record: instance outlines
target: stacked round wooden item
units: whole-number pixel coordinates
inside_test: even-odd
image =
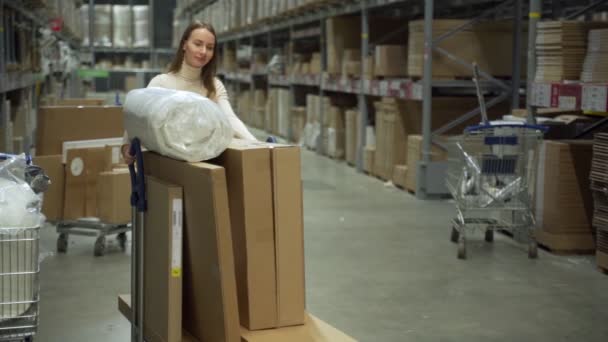
[[[593,156],[590,175],[591,187],[593,192],[594,204],[593,224],[597,233],[597,249],[596,253],[598,266],[608,272],[608,133],[599,133],[595,135],[593,147]]]

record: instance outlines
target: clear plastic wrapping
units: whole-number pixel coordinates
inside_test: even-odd
[[[39,227],[44,221],[44,216],[41,212],[42,206],[42,195],[35,192],[28,183],[26,177],[27,162],[25,155],[0,159],[0,234],[6,234],[10,233],[17,234],[23,229],[35,227]]]
[[[112,46],[112,5],[95,5],[95,11],[94,44],[95,46],[110,47]]]
[[[154,87],[129,91],[124,104],[125,125],[129,138],[138,137],[144,146],[148,149],[170,157],[191,162],[203,161],[217,157],[226,149],[233,137],[233,131],[229,120],[216,103],[203,96],[190,92]]]

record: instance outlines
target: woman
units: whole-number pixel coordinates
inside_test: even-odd
[[[214,28],[209,24],[193,22],[184,32],[180,41],[180,45],[167,73],[158,75],[151,80],[148,87],[159,87],[193,92],[207,97],[217,103],[222,111],[228,118],[237,138],[249,140],[256,140],[243,123],[235,114],[229,102],[227,91],[221,81],[216,78],[217,63],[216,52],[216,36]],[[121,149],[123,157],[129,165],[134,161],[134,157],[129,154],[130,144],[123,144]]]

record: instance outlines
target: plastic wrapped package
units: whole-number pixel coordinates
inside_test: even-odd
[[[153,87],[129,91],[124,104],[125,126],[129,137],[138,137],[146,148],[166,156],[190,162],[196,162],[215,158],[224,151],[232,140],[233,132],[230,122],[216,103],[203,96],[191,92]]]
[[[130,6],[126,5],[115,5],[112,7],[113,13],[113,45],[116,47],[131,47],[132,43],[132,39],[131,24],[132,23],[131,16],[132,15]]]
[[[258,6],[257,4],[258,0],[251,0],[247,3],[249,3],[249,7],[247,13],[247,19],[246,21],[248,25],[254,24],[257,20],[257,14]]]
[[[149,19],[148,14],[149,9],[148,5],[136,5],[132,7],[132,16],[134,25],[133,44],[134,47],[146,47],[150,46],[149,27]]]
[[[18,317],[25,317],[22,325],[30,321],[29,316],[35,318],[37,314],[37,279],[39,260],[38,244],[39,238],[39,230],[44,222],[44,216],[41,212],[42,204],[42,195],[38,193],[44,191],[48,185],[48,178],[43,173],[40,168],[28,166],[24,155],[0,158],[0,285],[0,329],[6,321],[10,327],[10,319]],[[40,180],[46,181],[46,186],[42,186]],[[36,183],[40,187],[36,192]],[[30,183],[34,184],[34,189]]]
[[[95,5],[95,17],[94,44],[95,46],[110,47],[112,46],[112,5]]]

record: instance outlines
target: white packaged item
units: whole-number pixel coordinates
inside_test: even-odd
[[[232,140],[233,132],[231,125],[227,117],[221,110],[216,103],[201,95],[190,92],[154,87],[132,90],[127,95],[124,105],[125,128],[130,138],[138,137],[144,146],[149,150],[154,151],[166,156],[190,162],[195,162],[207,160],[217,157],[225,150]]]
[[[132,36],[131,27],[132,22],[131,17],[131,10],[130,6],[126,5],[115,5],[112,7],[113,11],[113,43],[114,47],[131,47],[132,43]]]
[[[82,45],[85,46],[89,46],[90,44],[89,17],[90,19],[89,6],[87,5],[82,5],[80,8],[80,17],[82,32]]]
[[[133,47],[146,47],[150,46],[149,24],[148,11],[149,10],[148,5],[137,5],[132,7],[133,13],[134,30],[134,34]]]
[[[94,44],[95,46],[110,47],[112,46],[112,5],[95,5],[95,13]]]

